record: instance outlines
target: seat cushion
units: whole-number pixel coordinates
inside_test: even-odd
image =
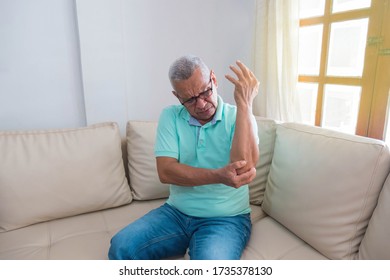
[[[252,229],[252,234],[247,246],[242,255],[242,259],[249,260],[253,260],[257,259],[264,260],[318,260],[327,259],[326,257],[317,251],[282,225],[269,216],[264,218],[263,218],[253,224]]]
[[[7,231],[37,223],[123,205],[131,202],[132,198],[129,186],[125,175],[121,149],[121,140],[117,123],[102,123],[83,128],[40,131],[12,132],[0,132],[0,231]]]
[[[158,207],[164,203],[164,200],[153,200],[149,201],[134,201],[130,204],[119,207],[99,211],[60,219],[53,220],[37,224],[11,231],[0,233],[0,259],[7,259],[11,260],[22,259],[40,260],[51,259],[59,260],[64,259],[74,260],[81,259],[93,260],[94,259],[108,259],[107,254],[112,236],[122,228],[151,210]]]
[[[130,204],[118,207],[50,221],[40,223],[11,231],[0,233],[0,260],[44,260],[48,259],[57,260],[92,260],[107,259],[107,256],[111,238],[121,229],[150,211],[158,207],[164,203],[165,199],[158,200],[138,201],[134,201]],[[253,206],[253,211],[252,220],[254,223],[265,216],[260,206]],[[185,257],[179,255],[179,259]]]
[[[331,259],[353,259],[356,255],[370,218],[377,203],[379,193],[390,169],[390,156],[386,145],[381,141],[304,125],[286,124],[278,125],[273,160],[266,189],[264,201],[262,206],[266,213],[272,217],[322,254]]]

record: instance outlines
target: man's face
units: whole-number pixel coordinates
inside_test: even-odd
[[[209,80],[205,80],[201,73],[200,69],[196,69],[193,74],[189,79],[180,81],[176,81],[173,85],[174,89],[174,94],[186,108],[190,115],[199,121],[202,125],[212,120],[213,117],[217,109],[218,104],[217,93],[216,89],[217,87],[216,79],[213,71],[211,71]]]

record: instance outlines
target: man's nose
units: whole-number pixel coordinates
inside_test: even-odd
[[[196,101],[196,107],[199,108],[204,108],[207,102],[207,101],[203,99],[198,97]]]

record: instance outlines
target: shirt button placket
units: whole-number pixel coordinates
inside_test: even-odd
[[[198,146],[200,148],[205,146],[204,131],[204,129],[202,128],[200,128]]]

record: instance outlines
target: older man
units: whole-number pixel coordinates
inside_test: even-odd
[[[161,181],[170,185],[170,195],[166,203],[123,229],[112,239],[109,254],[109,259],[161,259],[185,254],[187,250],[191,259],[239,259],[249,239],[251,230],[248,183],[252,181],[256,174],[255,166],[259,156],[258,145],[257,128],[252,111],[253,100],[257,93],[259,83],[253,73],[242,63],[237,61],[235,66],[229,66],[236,77],[229,75],[224,76],[235,86],[234,95],[236,106],[225,103],[217,93],[218,84],[216,76],[199,57],[188,55],[176,60],[169,69],[169,76],[173,89],[173,93],[181,104],[164,109],[159,120],[155,149],[158,174]]]

